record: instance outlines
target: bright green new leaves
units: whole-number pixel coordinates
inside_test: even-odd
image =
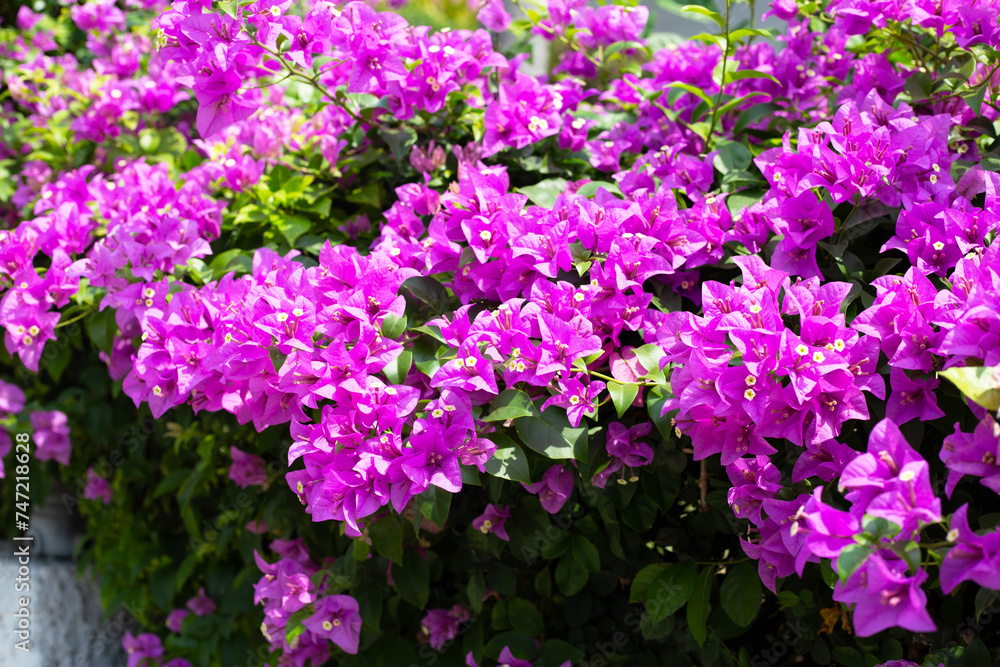
[[[943,376],[949,380],[968,398],[984,408],[993,411],[1000,409],[1000,367],[955,367],[940,371],[938,375]]]
[[[726,19],[720,14],[705,7],[697,5],[686,5],[681,8],[681,11],[699,15],[715,22],[723,32],[726,28]]]

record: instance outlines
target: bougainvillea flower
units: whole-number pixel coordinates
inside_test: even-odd
[[[192,613],[185,609],[175,609],[169,613],[165,624],[172,632],[180,634],[183,620]]]
[[[141,634],[135,637],[127,630],[122,640],[122,647],[125,651],[128,657],[127,667],[137,667],[150,659],[155,660],[163,655],[164,650],[160,639],[156,634],[146,633]]]
[[[35,456],[40,460],[54,460],[63,465],[68,465],[71,451],[70,432],[67,415],[60,411],[37,411],[31,413],[30,420],[34,430]]]
[[[504,526],[505,521],[509,518],[510,512],[509,508],[505,506],[492,504],[488,504],[486,509],[480,516],[473,520],[472,524],[473,528],[480,531],[485,534],[492,533],[504,541],[510,541]]]
[[[465,606],[461,604],[456,604],[450,609],[429,609],[421,622],[421,634],[417,640],[428,642],[436,651],[442,651],[446,644],[456,637],[464,624],[472,618],[471,611]]]
[[[967,520],[968,505],[964,505],[953,514],[949,539],[957,543],[947,551],[941,566],[940,577],[942,589],[945,593],[949,593],[963,581],[973,581],[987,589],[1000,590],[1000,532],[993,530],[981,536],[971,530]]]
[[[229,469],[229,478],[242,488],[252,485],[263,485],[267,482],[266,463],[261,457],[247,453],[234,446],[230,446],[230,453],[232,460],[232,464]]]
[[[562,465],[555,465],[548,468],[540,481],[530,485],[521,484],[527,491],[537,495],[543,508],[551,514],[559,513],[574,488],[574,477],[572,472],[568,470]]]
[[[97,475],[92,468],[88,468],[86,475],[87,475],[84,491],[84,498],[96,500],[98,499],[102,500],[104,505],[109,504],[112,496],[112,490],[107,480]]]
[[[350,654],[356,654],[358,650],[362,620],[360,615],[358,602],[354,598],[344,595],[330,595],[322,598],[315,603],[316,612],[302,622],[306,628],[317,635],[332,641],[343,650]]]
[[[197,616],[204,616],[213,613],[216,608],[216,604],[211,598],[206,595],[204,588],[200,588],[197,595],[187,601],[186,606]]]
[[[934,632],[936,626],[926,609],[926,595],[920,586],[929,576],[922,569],[912,576],[906,574],[905,565],[897,560],[891,564],[877,553],[870,556],[861,568],[851,575],[846,584],[842,585],[837,581],[833,598],[840,602],[856,604],[852,617],[857,636],[867,637],[890,627],[900,627],[915,632]]]

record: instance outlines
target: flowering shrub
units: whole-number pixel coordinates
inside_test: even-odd
[[[4,44],[4,117],[0,316],[13,381],[0,385],[0,407],[9,431],[30,429],[45,474],[81,491],[61,497],[89,517],[81,558],[95,565],[107,604],[127,603],[141,628],[123,638],[130,665],[308,664],[568,665],[645,664],[991,664],[1000,577],[999,484],[1000,255],[998,251],[1000,28],[992,2],[774,2],[768,13],[788,25],[779,35],[733,21],[731,7],[687,6],[711,31],[681,43],[651,29],[648,9],[628,3],[520,5],[517,19],[497,0],[450,9],[475,15],[482,28],[425,27],[365,2],[98,2],[47,17],[22,9]],[[527,49],[533,38],[551,46],[550,73],[530,74]]]

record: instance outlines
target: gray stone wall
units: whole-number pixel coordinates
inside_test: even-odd
[[[24,542],[0,542],[0,627],[0,665],[12,667],[120,667],[125,664],[125,655],[121,648],[121,638],[132,617],[123,611],[113,615],[105,625],[101,623],[102,612],[100,596],[95,585],[86,578],[78,579],[75,565],[72,561],[31,553],[27,576],[19,575],[20,564],[14,553]],[[22,596],[28,598],[28,653],[15,647],[19,639],[15,632],[23,618],[16,615],[20,609],[19,600]],[[14,587],[27,582],[30,590],[19,593]]]

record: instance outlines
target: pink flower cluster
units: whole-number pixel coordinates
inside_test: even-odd
[[[281,650],[280,664],[302,666],[309,660],[314,664],[323,664],[329,657],[330,641],[348,654],[358,653],[362,621],[357,601],[352,596],[332,593],[326,589],[326,576],[316,582],[319,567],[310,560],[307,553],[301,549],[286,553],[282,559],[271,565],[255,551],[255,558],[263,576],[255,586],[255,604],[264,603],[265,619],[260,629],[274,650]],[[311,614],[303,620],[300,630],[290,633],[287,624],[292,614],[308,610]]]

